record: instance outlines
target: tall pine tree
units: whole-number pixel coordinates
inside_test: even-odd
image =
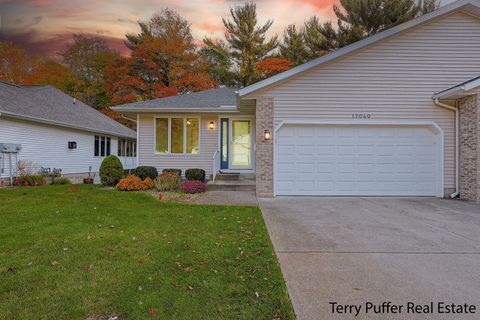
[[[290,26],[286,29],[285,34],[281,48],[281,55],[295,63],[299,63],[293,59],[292,52],[306,52],[305,62],[367,37],[386,30],[390,28],[437,9],[439,5],[439,0],[340,0],[340,5],[334,5],[333,9],[336,15],[338,22],[338,28],[334,27],[331,22],[321,23],[317,16],[313,16],[305,22],[303,27],[300,32],[303,40],[303,48],[301,43],[292,41],[294,35],[297,39],[299,34],[293,33],[294,27]]]
[[[280,55],[285,58],[292,62],[294,65],[298,65],[308,61],[308,56],[307,51],[305,47],[302,31],[303,30],[297,31],[297,27],[293,24],[286,27],[283,37],[283,42],[279,45],[280,51]]]
[[[256,7],[255,2],[247,2],[242,5],[230,8],[231,20],[222,19],[224,25],[227,30],[225,36],[228,45],[226,49],[230,58],[233,60],[237,83],[241,86],[246,86],[256,81],[255,64],[266,57],[278,46],[277,36],[267,39],[266,33],[273,23],[273,20],[268,20],[264,25],[258,26]]]
[[[232,87],[236,85],[236,73],[232,70],[233,62],[229,55],[228,45],[222,40],[215,41],[208,37],[205,37],[203,41],[205,46],[200,50],[200,54],[207,63],[210,76],[218,83],[225,86]]]
[[[303,37],[306,48],[308,60],[311,60],[318,57],[335,50],[339,47],[339,37],[336,30],[332,26],[331,22],[328,22],[321,24],[319,20],[315,15],[305,22],[303,32]]]
[[[344,46],[383,31],[434,10],[438,7],[438,0],[340,0],[340,6],[336,5],[332,6],[337,19],[338,19],[340,46]]]

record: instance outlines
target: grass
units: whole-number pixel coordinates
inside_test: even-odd
[[[94,186],[80,185],[73,194],[69,185],[0,190],[0,319],[106,319],[114,315],[122,319],[275,319],[293,319],[294,315],[277,261],[259,209],[254,207],[226,206],[198,206],[161,202],[146,193],[99,190]]]

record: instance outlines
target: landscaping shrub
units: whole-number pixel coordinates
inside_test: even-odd
[[[185,175],[186,179],[191,180],[199,180],[203,182],[205,182],[205,170],[197,168],[191,168],[193,169],[188,169],[185,171]]]
[[[178,191],[180,183],[181,183],[181,178],[176,173],[170,172],[166,172],[161,174],[156,178],[155,182],[155,186],[158,191]]]
[[[38,186],[42,185],[45,178],[43,175],[33,174],[21,174],[18,178],[18,185],[21,186],[34,186],[36,181]]]
[[[204,182],[197,180],[186,180],[180,184],[180,189],[184,192],[188,194],[192,194],[205,192],[207,188],[207,186]]]
[[[131,175],[124,178],[123,178],[117,183],[116,187],[118,190],[125,191],[137,191],[146,190],[146,185],[139,177]]]
[[[143,180],[147,178],[154,179],[158,176],[158,172],[156,168],[152,166],[140,166],[136,168],[135,173],[139,178]]]
[[[124,174],[123,167],[118,157],[113,155],[109,155],[103,160],[99,171],[100,177],[102,184],[106,185],[110,185],[114,186],[123,178]]]
[[[136,169],[124,169],[124,176],[135,175],[136,175]]]
[[[162,170],[162,173],[174,173],[180,177],[181,177],[182,170],[181,169],[167,168]]]
[[[72,184],[71,180],[65,177],[56,177],[52,180],[51,184],[54,185],[61,185]]]
[[[155,182],[149,177],[147,177],[147,178],[143,180],[143,184],[144,184],[146,190],[149,190],[155,188]]]

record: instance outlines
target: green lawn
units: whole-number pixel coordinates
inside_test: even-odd
[[[160,202],[148,194],[98,189],[94,186],[79,185],[74,194],[68,186],[50,186],[37,188],[0,189],[0,319],[106,319],[110,316],[117,316],[121,319],[270,319],[293,319],[294,315],[277,261],[259,209],[254,207],[226,206],[198,206]]]

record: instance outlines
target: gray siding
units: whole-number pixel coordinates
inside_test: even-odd
[[[140,115],[139,120],[138,133],[139,137],[138,152],[138,166],[154,166],[160,171],[166,168],[177,168],[182,169],[182,174],[189,168],[201,168],[205,170],[207,175],[212,174],[212,170],[213,162],[212,158],[216,150],[218,150],[218,115],[202,115],[200,121],[200,147],[199,154],[195,155],[174,155],[170,154],[166,155],[156,154],[154,151],[155,147],[154,128],[154,119],[155,115]],[[208,124],[211,120],[217,124],[215,130],[208,130]],[[164,115],[157,116],[175,116],[170,114]],[[185,115],[178,115],[177,116],[182,117]]]
[[[274,121],[278,122],[285,119],[306,120],[341,120],[352,119],[352,113],[369,113],[373,120],[407,121],[412,119],[436,122],[444,130],[444,178],[445,188],[453,188],[455,184],[455,124],[453,112],[439,108],[433,104],[432,97],[434,93],[480,75],[480,19],[462,12],[456,12],[375,44],[304,73],[277,85],[254,94],[253,99],[268,95],[275,98]],[[362,123],[368,120],[357,120]]]

